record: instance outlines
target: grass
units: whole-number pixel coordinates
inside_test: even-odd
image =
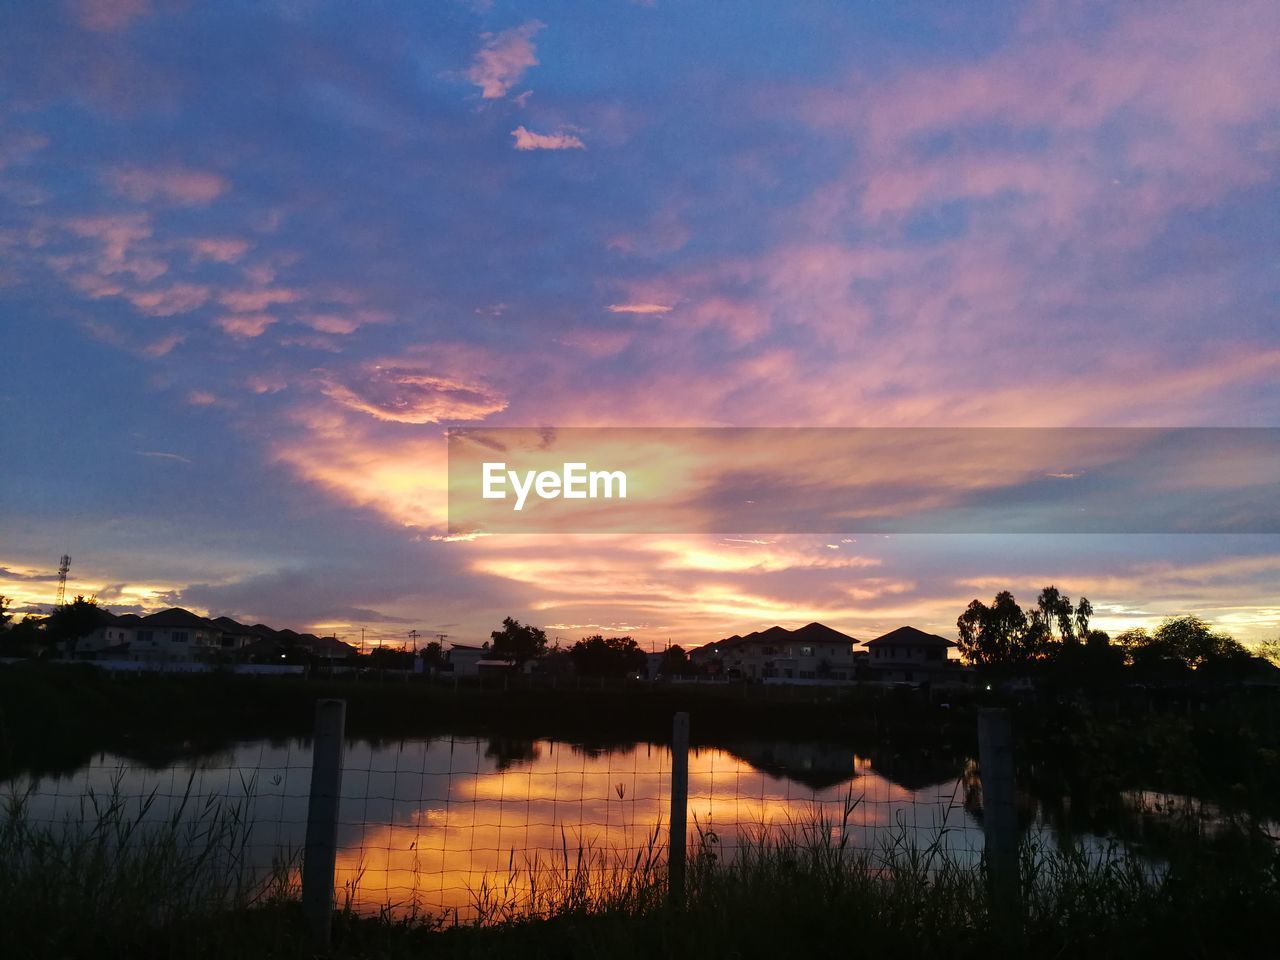
[[[1280,866],[1270,837],[1240,837],[1156,869],[1116,848],[1099,853],[1023,846],[1022,899],[1010,924],[991,914],[983,868],[950,856],[942,832],[928,845],[915,844],[905,832],[875,851],[849,849],[846,827],[857,803],[850,799],[841,822],[814,817],[751,834],[729,858],[712,830],[698,829],[687,872],[686,897],[678,904],[669,901],[661,828],[632,858],[566,841],[553,857],[510,861],[507,873],[474,890],[475,923],[418,914],[363,917],[351,909],[351,890],[335,915],[333,955],[343,957],[520,958],[777,958],[794,956],[1013,957],[1034,954],[1056,957],[1245,957],[1274,955],[1274,918],[1280,905]],[[306,957],[316,955],[298,913],[294,863],[286,855],[261,875],[248,870],[245,854],[250,834],[239,803],[186,804],[162,821],[148,817],[147,800],[133,807],[117,797],[88,796],[78,815],[59,824],[33,824],[21,797],[10,798],[0,829],[0,932],[6,957]]]
[[[242,798],[194,797],[190,779],[182,795],[163,818],[157,813],[157,793],[133,799],[121,795],[118,779],[105,795],[90,791],[79,800],[77,810],[56,822],[34,820],[29,811],[30,794],[9,792],[0,805],[0,916],[8,956],[69,956],[113,952],[117,944],[164,944],[171,932],[263,907],[275,907],[294,899],[294,856],[285,851],[277,855],[270,870],[258,873],[248,867],[252,827],[244,815],[254,790],[253,780],[242,780]]]

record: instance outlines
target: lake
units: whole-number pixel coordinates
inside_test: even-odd
[[[348,741],[344,760],[336,883],[339,903],[347,898],[360,911],[448,913],[464,920],[473,915],[481,888],[518,896],[527,893],[529,863],[575,863],[581,849],[615,865],[665,851],[672,757],[668,747],[644,743],[595,748],[555,741],[470,737],[439,737],[388,742]],[[961,862],[975,862],[983,848],[976,766],[971,759],[927,755],[865,757],[837,744],[756,740],[689,752],[689,819],[692,851],[702,847],[726,858],[753,835],[817,827],[854,850],[878,851],[894,841],[936,846]],[[77,818],[97,800],[116,793],[135,812],[151,797],[145,820],[195,816],[209,802],[235,806],[250,828],[246,849],[251,868],[265,870],[275,856],[302,849],[305,831],[312,747],[305,740],[258,740],[153,768],[107,753],[62,776],[19,776],[3,789],[28,794],[28,814],[35,820],[58,823]],[[1025,826],[1054,844],[1062,830],[1031,808]],[[1141,817],[1160,805],[1177,806],[1179,799],[1136,793],[1132,801]],[[1083,836],[1090,849],[1101,850],[1110,842],[1099,835]]]

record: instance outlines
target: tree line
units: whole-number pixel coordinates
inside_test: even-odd
[[[1227,633],[1217,630],[1202,618],[1192,615],[1168,617],[1152,630],[1137,627],[1114,636],[1091,626],[1095,608],[1085,596],[1075,603],[1054,585],[1041,589],[1034,607],[1023,610],[1009,590],[999,592],[989,605],[975,598],[957,619],[960,652],[968,663],[993,673],[1018,673],[1053,667],[1102,675],[1127,667],[1139,675],[1170,678],[1202,670],[1207,675],[1244,675],[1280,664],[1280,640],[1263,642],[1254,653]]]

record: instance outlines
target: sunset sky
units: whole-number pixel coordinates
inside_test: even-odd
[[[0,590],[22,612],[53,602],[59,554],[73,555],[69,587],[123,613],[180,605],[202,613],[400,643],[411,630],[479,643],[507,614],[545,626],[552,638],[618,631],[649,644],[702,642],[771,625],[822,621],[865,640],[906,623],[952,636],[964,605],[1008,587],[1027,605],[1045,583],[1093,600],[1097,625],[1113,631],[1195,612],[1249,642],[1280,636],[1280,536],[1270,534],[806,535],[554,534],[448,538],[445,426],[851,427],[1280,426],[1280,5],[1271,0],[1193,3],[697,2],[690,0],[323,2],[319,0],[52,0],[5,4],[0,21]]]

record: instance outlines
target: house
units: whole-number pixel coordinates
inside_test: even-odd
[[[815,621],[792,631],[778,625],[744,636],[734,636],[697,648],[690,653],[691,662],[711,673],[719,673],[731,678],[779,682],[809,681],[852,682],[860,655],[855,650],[857,639]]]
[[[453,644],[447,653],[447,661],[451,666],[454,676],[459,677],[478,676],[480,661],[487,659],[488,651],[485,647],[471,646],[459,644]]]
[[[211,622],[221,630],[221,646],[223,650],[230,651],[239,650],[263,638],[262,630],[267,629],[260,625],[253,627],[242,624],[227,615],[214,618]]]
[[[320,637],[310,634],[304,634],[299,639],[299,645],[311,656],[321,660],[332,662],[345,660],[357,653],[357,649],[352,645],[339,640],[336,636],[326,636]]]
[[[133,641],[137,625],[142,619],[137,614],[115,615],[102,608],[96,608],[98,625],[88,633],[67,644],[67,653],[72,656],[81,657],[95,657],[103,655],[109,649],[119,650],[122,645],[128,646]]]
[[[962,680],[962,668],[958,660],[949,659],[949,651],[958,646],[955,642],[910,626],[903,626],[867,642],[865,646],[869,654],[868,667],[873,678],[879,681],[913,683],[928,682],[933,683]]]
[[[223,629],[213,622],[181,608],[171,608],[139,619],[129,644],[129,657],[135,660],[197,660],[210,658],[222,649]]]

